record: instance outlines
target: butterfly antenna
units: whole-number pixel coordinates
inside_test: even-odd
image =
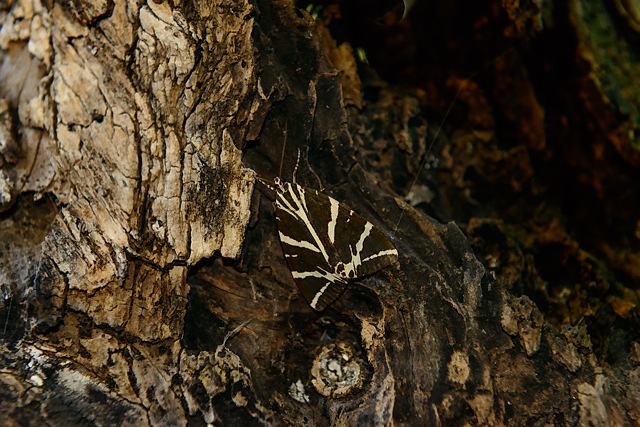
[[[294,184],[297,183],[296,180],[297,171],[299,164],[301,152],[299,148],[298,147],[298,152],[297,157],[296,164],[294,168],[293,173],[292,179]]]
[[[481,67],[464,78],[464,82],[458,89],[453,99],[450,103],[441,121],[435,134],[432,139],[420,164],[417,172],[412,182],[409,192],[411,192],[418,180],[420,175],[428,160],[431,152],[442,130],[444,125],[450,114],[461,93],[466,87],[468,83],[467,82],[472,79],[481,72],[487,68],[500,60],[515,48],[512,47],[508,49],[494,59],[486,63]],[[396,235],[405,212],[405,208],[403,206],[394,230],[393,235]]]
[[[277,191],[276,190],[274,183],[270,181],[265,179],[258,176],[256,176],[256,179],[261,183],[271,190],[273,191]]]
[[[284,140],[281,153],[281,158],[278,177],[282,177],[284,159],[287,140],[288,119],[285,122],[285,127],[283,132],[284,136]],[[294,183],[295,181],[295,176],[294,178]]]

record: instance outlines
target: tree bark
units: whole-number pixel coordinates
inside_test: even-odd
[[[350,4],[324,5],[317,21],[288,1],[164,3],[90,2],[47,3],[20,0],[3,6],[0,124],[0,223],[3,331],[0,349],[0,415],[14,425],[260,425],[630,425],[640,423],[640,339],[637,326],[638,283],[637,219],[638,151],[631,136],[640,122],[632,79],[604,66],[613,58],[632,71],[639,66],[623,54],[611,55],[591,33],[616,34],[618,51],[635,49],[624,37],[636,27],[615,27],[627,3],[607,9],[598,2],[542,6],[537,2],[487,2],[466,8],[456,2],[415,3],[406,19],[387,27]],[[395,243],[399,262],[352,284],[326,312],[315,313],[297,290],[280,245],[269,183],[276,177],[323,191],[370,221]],[[358,63],[353,49],[365,45],[371,67]],[[563,195],[583,195],[575,204],[564,203]],[[556,55],[571,52],[569,68]],[[553,46],[558,33],[571,43]],[[590,133],[571,131],[588,122]]]

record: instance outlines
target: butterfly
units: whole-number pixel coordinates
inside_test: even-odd
[[[350,281],[373,273],[398,261],[398,252],[389,239],[369,222],[335,199],[312,189],[293,183],[285,182],[276,177],[275,182],[276,198],[274,204],[278,230],[285,258],[295,282],[303,295],[313,309],[322,312],[340,296]]]

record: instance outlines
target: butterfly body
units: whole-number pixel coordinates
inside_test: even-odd
[[[274,203],[279,234],[286,260],[296,284],[313,309],[322,311],[339,297],[351,280],[371,274],[397,261],[398,257],[397,251],[391,242],[369,222],[336,200],[315,190],[301,186],[295,183],[284,182],[277,178],[275,180],[276,199]]]

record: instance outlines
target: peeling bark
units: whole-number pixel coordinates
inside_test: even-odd
[[[622,182],[637,189],[637,148],[630,136],[640,122],[627,80],[598,66],[608,58],[591,34],[593,6],[577,2],[543,10],[538,2],[489,2],[466,8],[416,2],[406,20],[384,30],[370,25],[362,36],[357,15],[345,28],[330,5],[317,22],[287,1],[166,3],[80,2],[43,4],[20,0],[3,6],[0,36],[0,205],[1,313],[5,320],[0,348],[0,415],[15,424],[224,425],[525,425],[631,425],[640,422],[640,339],[637,332],[637,249],[628,242],[632,220],[615,209],[623,207],[635,216],[639,206],[626,196],[611,196]],[[271,204],[273,193],[264,183],[278,176],[324,191],[369,220],[393,240],[400,255],[398,264],[358,281],[325,313],[315,314],[299,294],[282,255]],[[611,228],[616,239],[589,238],[585,202],[573,210],[556,201],[553,182],[566,164],[577,174],[564,179],[602,203],[601,218],[615,218],[625,226]],[[538,83],[557,63],[542,43],[553,31],[572,35],[575,84],[560,91],[567,101],[559,107]],[[594,119],[590,149],[579,150],[579,134],[570,133],[563,118],[576,125]],[[386,81],[354,59],[353,48],[372,45],[370,60]],[[480,66],[471,49],[506,49]],[[450,120],[446,139],[433,115],[440,111]],[[406,91],[387,82],[400,78],[418,88]],[[454,31],[453,22],[467,24],[478,32]],[[622,120],[617,109],[627,100],[630,106]],[[567,146],[558,145],[558,135],[572,135]],[[343,17],[352,17],[350,5],[343,5]],[[622,271],[629,281],[611,278]],[[411,59],[414,68],[398,66]],[[459,107],[448,108],[452,96]]]

